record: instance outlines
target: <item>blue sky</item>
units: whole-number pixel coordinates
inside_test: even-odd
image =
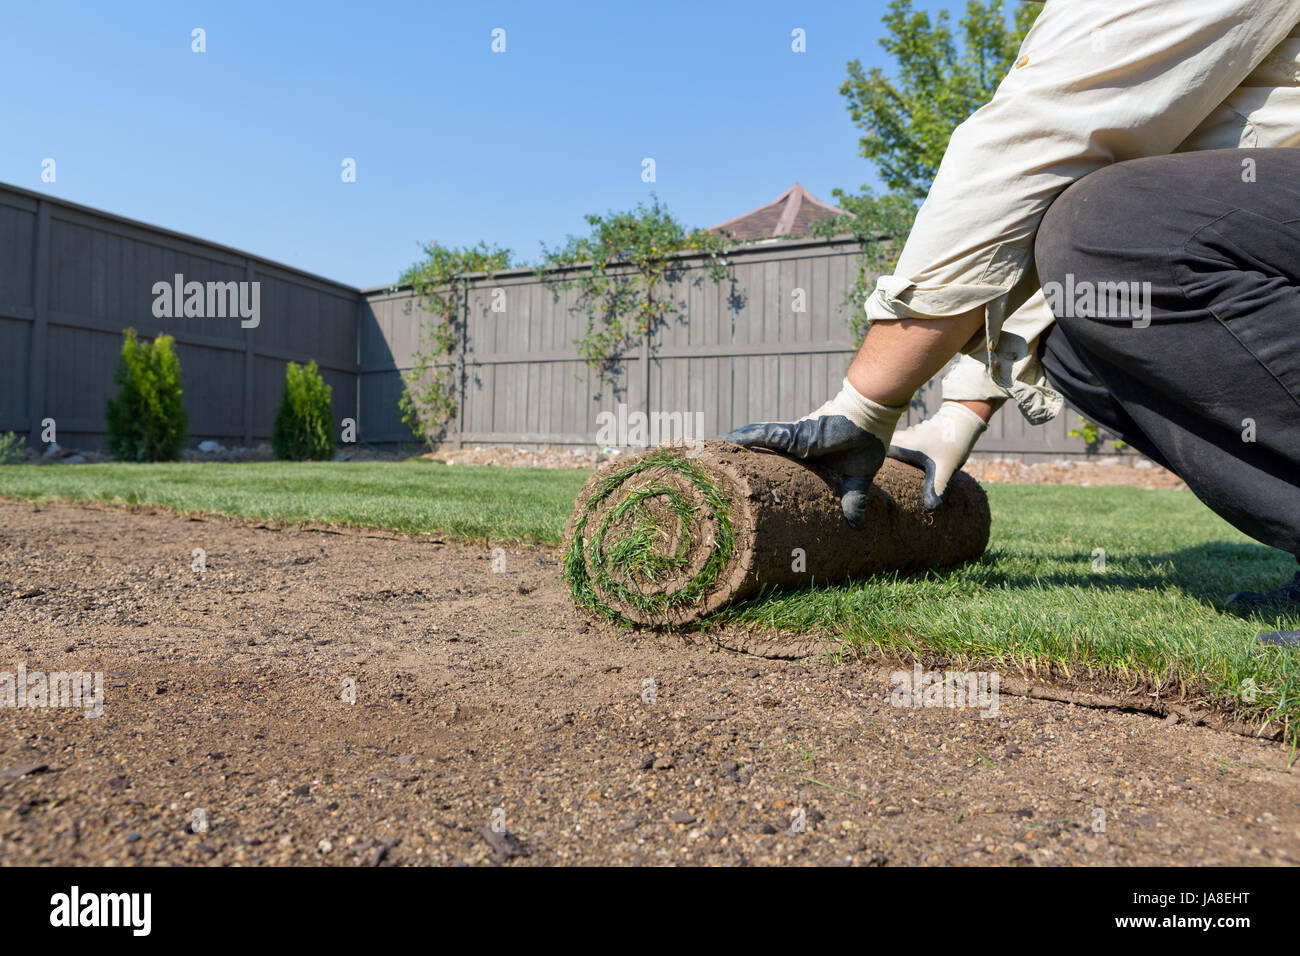
[[[0,20],[0,83],[5,91],[0,180],[218,242],[355,285],[387,284],[419,257],[420,242],[500,244],[523,260],[585,228],[584,213],[630,208],[654,192],[689,226],[709,226],[771,200],[796,180],[828,202],[831,189],[876,182],[871,166],[855,154],[858,136],[838,92],[849,59],[888,67],[879,46],[884,0],[810,5],[787,2],[520,3],[150,2],[7,4]],[[960,11],[965,2],[918,2],[920,9]],[[791,52],[791,30],[806,31],[807,53]],[[343,159],[356,159],[356,183],[341,181]],[[206,53],[191,51],[191,30],[206,31]],[[641,181],[644,157],[655,159],[657,182]],[[505,53],[491,52],[493,28],[505,29]],[[40,181],[45,158],[55,159],[56,182]]]

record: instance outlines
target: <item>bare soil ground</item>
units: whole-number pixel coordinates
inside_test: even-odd
[[[1186,489],[1186,484],[1177,475],[1147,460],[1139,458],[1121,459],[1111,457],[1098,461],[1057,461],[1027,462],[1015,459],[972,459],[962,469],[981,482],[997,482],[1009,484],[1031,484],[1101,486],[1123,485],[1149,489]]]
[[[0,669],[104,671],[104,716],[91,719],[74,710],[0,708],[0,862],[8,864],[606,864],[1275,864],[1300,862],[1300,776],[1282,746],[1150,717],[1002,696],[996,719],[965,709],[906,709],[890,706],[888,669],[866,662],[765,660],[670,635],[639,635],[582,623],[569,608],[552,552],[542,549],[491,550],[373,533],[289,530],[156,513],[0,501]],[[206,571],[191,570],[196,547],[206,554]]]

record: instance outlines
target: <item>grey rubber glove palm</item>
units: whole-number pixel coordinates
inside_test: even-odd
[[[868,486],[883,462],[895,427],[906,406],[884,406],[863,397],[845,379],[839,394],[813,412],[794,422],[763,422],[746,425],[727,433],[723,438],[741,446],[767,448],[801,459],[817,458],[841,476],[840,494],[842,511],[847,522],[855,527],[860,524],[865,512]]]
[[[924,469],[924,501],[926,509],[935,510],[941,505],[951,478],[965,463],[979,438],[987,428],[987,424],[971,410],[956,402],[943,402],[935,415],[913,427],[894,433],[887,456]]]

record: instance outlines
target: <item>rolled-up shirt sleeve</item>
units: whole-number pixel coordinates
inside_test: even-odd
[[[964,350],[985,362],[990,379],[1011,396],[1017,370],[1028,360],[1022,335],[1001,336],[1006,319],[1029,303],[1038,289],[1033,270],[1033,243],[1040,221],[1053,200],[1072,183],[1098,168],[1127,159],[1171,153],[1287,36],[1300,18],[1300,0],[1049,0],[1024,41],[1014,65],[990,101],[956,129],[892,275],[881,276],[865,305],[868,319],[944,317],[985,306],[986,330]],[[1051,418],[1060,405],[1021,389],[1014,396],[1030,420]],[[1030,324],[1043,325],[1041,314]]]

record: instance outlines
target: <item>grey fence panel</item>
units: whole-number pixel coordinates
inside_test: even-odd
[[[26,432],[31,424],[26,414],[28,399],[30,370],[26,358],[31,353],[32,322],[0,317],[0,355],[5,367],[5,373],[0,376],[0,432],[14,431],[20,433]]]
[[[358,373],[359,439],[367,443],[388,445],[417,441],[401,419],[399,402],[405,388],[403,375],[413,366],[413,358],[420,348],[422,328],[433,320],[423,302],[412,295],[409,289],[396,292],[381,291],[368,295],[362,300],[360,312],[360,362]],[[453,363],[442,363],[442,368]]]
[[[5,374],[0,375],[0,428],[40,437],[42,420],[53,418],[61,445],[98,448],[104,440],[105,403],[116,391],[113,381],[124,329],[134,327],[144,338],[167,332],[175,338],[182,371],[192,441],[212,438],[234,444],[269,439],[286,362],[316,360],[332,390],[336,418],[356,416],[360,290],[212,243],[9,186],[0,186],[0,347]],[[172,283],[178,274],[187,282],[257,282],[261,288],[258,327],[244,330],[240,316],[154,315],[155,282]]]
[[[37,203],[24,197],[12,197],[12,202],[5,201],[9,198],[0,193],[0,241],[8,253],[0,259],[0,308],[7,314],[19,314],[30,321],[33,302],[33,260],[35,239]]]
[[[672,276],[654,291],[658,299],[672,304],[665,323],[643,342],[636,343],[616,361],[613,386],[580,361],[577,345],[588,321],[577,290],[561,288],[559,273],[540,280],[531,270],[514,270],[470,280],[463,300],[461,350],[453,359],[460,372],[460,408],[442,436],[450,444],[597,445],[602,412],[678,415],[672,426],[711,437],[747,421],[797,418],[833,395],[853,354],[851,291],[857,277],[856,247],[852,242],[804,240],[746,247],[728,252],[728,279],[718,284],[708,278],[704,262],[684,256]],[[380,442],[414,441],[395,409],[403,372],[410,368],[422,325],[432,320],[406,288],[363,291],[360,384],[365,439]],[[979,448],[980,454],[1049,457],[1083,454],[1083,442],[1066,434],[1078,419],[1071,411],[1044,427],[1030,427],[1013,408],[997,414]],[[937,409],[940,395],[938,377],[919,391],[905,420],[912,424]]]

